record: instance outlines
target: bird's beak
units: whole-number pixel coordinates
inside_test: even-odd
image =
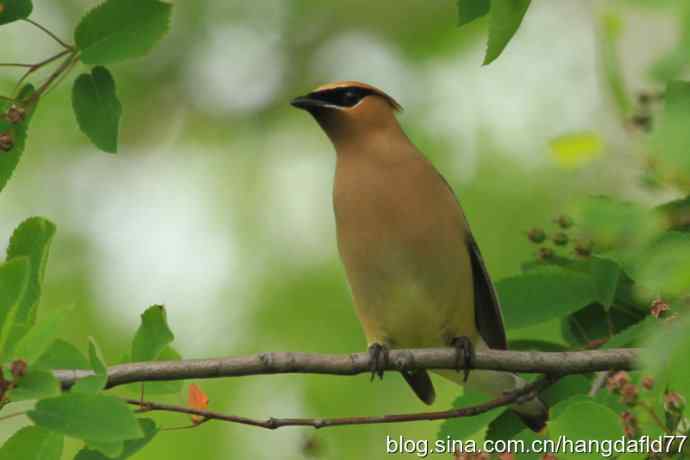
[[[307,96],[301,96],[294,99],[290,102],[291,105],[297,108],[305,110],[309,110],[315,108],[324,107],[328,107],[331,105],[326,102],[306,95]]]

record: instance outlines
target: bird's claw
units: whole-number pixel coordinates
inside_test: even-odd
[[[459,373],[462,368],[463,374],[463,382],[467,382],[474,357],[474,347],[469,337],[465,336],[454,337],[450,344],[456,349],[456,368]]]
[[[368,351],[370,360],[371,382],[377,376],[381,379],[383,379],[384,372],[389,360],[389,349],[385,346],[379,343],[375,343],[368,347]]]

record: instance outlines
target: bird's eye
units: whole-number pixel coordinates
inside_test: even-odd
[[[359,95],[353,90],[349,90],[344,93],[342,97],[343,99],[344,105],[348,106],[352,106],[356,104],[359,100]]]

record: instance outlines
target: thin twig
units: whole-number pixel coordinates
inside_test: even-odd
[[[174,412],[202,416],[209,420],[218,420],[258,427],[272,430],[287,426],[309,426],[316,429],[337,426],[410,422],[414,421],[435,420],[473,416],[484,413],[496,408],[509,405],[529,395],[535,395],[557,381],[561,377],[548,375],[520,389],[495,399],[481,404],[443,411],[413,413],[395,414],[380,416],[362,416],[331,418],[270,418],[262,420],[204,410],[190,408],[181,406],[129,399],[124,400],[129,404],[138,406],[145,411],[159,411]]]
[[[332,375],[354,375],[370,372],[370,358],[368,352],[336,355],[294,352],[274,352],[245,356],[208,359],[130,363],[108,367],[108,388],[137,382],[213,378],[284,373],[327,374]],[[625,349],[593,350],[568,352],[541,352],[494,350],[482,350],[475,353],[472,368],[490,370],[547,374],[564,374],[587,373],[608,370],[631,370],[637,368],[639,349]],[[418,369],[457,369],[456,351],[452,348],[431,348],[427,349],[391,350],[384,370],[399,371]],[[54,373],[64,388],[69,388],[79,379],[93,375],[93,371],[83,370],[55,370]]]
[[[72,51],[75,48],[58,37],[52,32],[48,29],[42,25],[28,18],[24,18],[23,20],[28,23],[29,23],[38,28],[48,35],[58,43],[62,46],[68,50]]]
[[[670,434],[670,430],[661,420],[658,416],[653,408],[643,401],[639,401],[638,404],[641,407],[649,414],[657,425],[665,432]]]
[[[15,67],[30,68],[34,66],[32,64],[16,63],[0,63],[0,67]]]
[[[15,412],[17,413],[7,414],[9,415],[0,416],[0,421],[3,421],[12,418],[24,415],[26,415],[26,412]]]
[[[58,59],[70,53],[70,50],[65,50],[52,56],[38,63],[31,65],[29,69],[24,73],[15,86],[14,92],[16,93],[20,88],[22,84],[31,74],[35,72]]]

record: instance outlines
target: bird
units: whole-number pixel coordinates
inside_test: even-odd
[[[291,101],[292,106],[306,111],[316,120],[335,148],[336,162],[333,190],[333,201],[338,249],[352,295],[356,313],[367,341],[372,373],[382,378],[389,350],[399,348],[455,347],[458,353],[458,369],[463,368],[464,374],[451,370],[437,370],[436,373],[471,390],[495,397],[500,397],[525,385],[525,381],[514,373],[485,370],[469,370],[474,350],[507,348],[507,341],[498,297],[462,208],[451,186],[404,132],[395,114],[403,109],[395,99],[376,87],[357,81],[339,81],[321,86]],[[538,397],[514,403],[511,408],[530,429],[540,432],[548,418],[548,409]],[[435,400],[435,390],[427,370],[401,371],[403,377],[422,402],[431,405]]]

